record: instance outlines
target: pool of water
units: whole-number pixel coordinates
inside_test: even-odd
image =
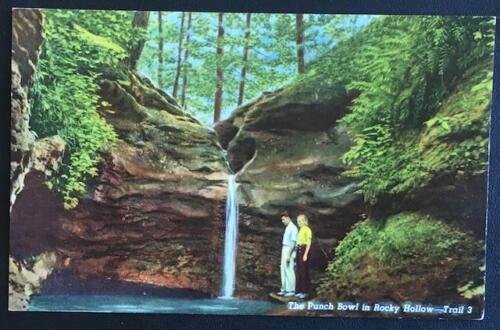
[[[265,301],[246,300],[236,299],[191,299],[175,298],[155,297],[135,295],[87,295],[83,294],[73,295],[51,295],[43,294],[45,295],[33,296],[28,309],[31,311],[54,311],[77,312],[115,312],[138,313],[167,313],[190,314],[219,314],[232,315],[230,314],[260,315],[265,314],[278,305]]]

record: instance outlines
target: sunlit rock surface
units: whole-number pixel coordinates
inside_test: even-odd
[[[103,79],[101,83],[102,114],[118,133],[119,140],[104,157],[99,176],[90,185],[87,193],[73,211],[63,213],[59,219],[62,230],[59,237],[61,253],[67,257],[67,267],[83,276],[95,276],[176,288],[190,288],[213,294],[218,293],[226,192],[227,168],[215,132],[203,126],[188,114],[168,95],[156,89],[146,80],[131,72],[127,72],[119,80]]]

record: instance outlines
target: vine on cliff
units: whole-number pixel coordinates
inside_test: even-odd
[[[85,191],[85,183],[88,177],[97,175],[97,165],[99,161],[99,153],[109,147],[116,137],[112,127],[105,122],[98,112],[100,105],[98,79],[106,68],[119,66],[126,57],[131,48],[141,37],[141,33],[130,24],[123,23],[132,21],[132,14],[128,12],[46,10],[45,41],[38,67],[36,80],[32,89],[33,98],[31,124],[32,129],[41,137],[57,134],[67,142],[68,146],[60,175],[55,176],[48,182],[49,186],[62,193],[66,208],[71,208],[77,205],[79,196]]]

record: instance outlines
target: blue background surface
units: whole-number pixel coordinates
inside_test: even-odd
[[[0,228],[0,329],[176,329],[180,328],[281,329],[329,329],[333,328],[368,329],[500,329],[500,181],[500,29],[497,19],[495,66],[491,131],[488,203],[486,309],[484,321],[389,319],[356,319],[330,318],[226,316],[134,314],[54,313],[7,313],[8,254],[9,184],[10,99],[10,27],[11,23],[10,14],[11,7],[94,8],[111,9],[193,11],[258,12],[348,13],[353,14],[419,14],[500,16],[500,0],[382,0],[340,0],[297,0],[288,2],[283,0],[167,0],[160,1],[116,0],[67,0],[23,1],[1,0],[0,5],[0,109],[1,137],[0,152],[3,183],[0,187],[0,200],[5,204],[1,209]]]

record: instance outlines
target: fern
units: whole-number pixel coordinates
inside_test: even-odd
[[[97,174],[97,165],[100,159],[99,154],[110,146],[116,138],[114,130],[104,120],[98,112],[99,102],[99,92],[98,79],[103,68],[118,65],[140,34],[130,26],[122,23],[132,19],[131,14],[126,12],[45,10],[46,21],[45,28],[46,38],[38,65],[37,77],[32,89],[32,107],[31,126],[40,138],[57,134],[67,142],[68,148],[59,175],[54,176],[48,184],[50,188],[54,189],[62,194],[66,208],[71,208],[77,205],[79,197],[84,193],[87,179]]]
[[[426,128],[437,125],[446,133],[452,131],[446,117],[431,118],[435,115],[442,103],[454,90],[458,82],[467,70],[490,56],[493,29],[491,19],[468,17],[396,17],[385,18],[376,22],[363,31],[363,43],[354,53],[348,84],[349,89],[358,91],[360,95],[353,103],[351,112],[341,120],[348,125],[354,137],[354,144],[350,151],[345,155],[344,160],[352,168],[346,173],[360,180],[366,200],[375,203],[380,194],[402,192],[425,183],[429,177],[422,154],[411,144],[417,141],[415,137]]]

